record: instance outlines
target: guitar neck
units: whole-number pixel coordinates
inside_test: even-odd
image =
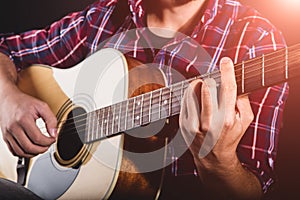
[[[220,71],[216,71],[211,73],[199,76],[176,83],[167,87],[162,88],[140,95],[128,99],[128,100],[111,105],[89,113],[87,119],[87,125],[88,129],[86,132],[85,142],[88,143],[108,137],[135,128],[163,119],[179,114],[180,110],[181,102],[185,89],[188,87],[189,83],[198,78],[202,79],[210,77],[215,79],[218,86],[220,82]],[[235,72],[237,87],[237,91],[238,95],[248,94],[253,91],[280,83],[285,82],[290,79],[300,75],[300,70],[297,69],[300,63],[299,54],[300,56],[300,49],[298,44],[292,47],[278,50],[269,54],[258,57],[235,65]]]
[[[236,80],[237,84],[238,95],[240,95],[254,91],[262,88],[271,86],[280,83],[285,82],[290,79],[294,78],[300,75],[299,67],[300,61],[300,49],[298,44],[289,48],[281,49],[266,55],[261,56],[235,65]]]

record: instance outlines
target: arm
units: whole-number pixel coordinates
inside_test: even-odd
[[[97,1],[83,11],[70,14],[43,30],[34,30],[22,33],[18,35],[12,35],[0,38],[0,55],[0,96],[1,100],[0,105],[0,125],[4,140],[13,154],[24,157],[30,157],[46,151],[51,144],[55,141],[56,128],[56,119],[47,104],[23,93],[16,87],[17,77],[17,71],[33,64],[45,64],[51,66],[64,68],[72,66],[78,63],[90,53],[96,50],[98,43],[110,36],[101,25],[103,24],[108,25],[102,21],[107,12],[112,12],[114,7],[105,4],[109,1]],[[52,137],[45,137],[36,126],[35,122],[38,117],[42,117],[46,123],[47,130]]]
[[[98,50],[98,44],[110,37],[113,33],[114,29],[110,14],[114,11],[114,4],[108,5],[108,1],[97,1],[82,11],[71,13],[43,29],[37,30],[32,30],[14,35],[4,35],[4,37],[0,37],[0,52],[10,57],[14,62],[18,70],[23,69],[33,64],[41,64],[59,68],[67,68],[75,65],[84,59],[88,55]]]
[[[15,155],[26,157],[30,157],[46,151],[51,144],[55,141],[56,133],[56,118],[46,103],[40,101],[21,92],[17,87],[17,74],[15,66],[11,60],[5,55],[0,53],[0,95],[1,99],[0,104],[0,125],[2,132],[4,141],[6,142],[11,152]],[[48,132],[52,135],[48,137],[42,134],[36,125],[35,120],[40,117],[42,117],[46,123]]]
[[[236,84],[233,67],[231,60],[227,58],[221,60],[221,82],[219,100],[217,98],[217,92],[215,82],[209,79],[204,82],[200,81],[192,83],[185,93],[183,101],[182,109],[180,113],[180,126],[184,138],[192,152],[199,176],[205,187],[217,198],[224,197],[232,199],[258,199],[262,196],[262,191],[260,183],[256,176],[242,166],[236,154],[237,145],[253,119],[253,115],[248,98],[247,96],[237,98]],[[199,110],[199,104],[201,105]]]

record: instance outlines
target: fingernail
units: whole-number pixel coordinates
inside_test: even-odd
[[[231,60],[231,59],[227,57],[224,57],[222,58],[220,63],[222,64],[226,64],[232,61]]]
[[[50,134],[52,137],[56,137],[57,133],[57,129],[56,128],[52,128],[51,130],[50,128]]]

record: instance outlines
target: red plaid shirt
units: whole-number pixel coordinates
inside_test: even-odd
[[[147,48],[153,46],[142,31],[134,31],[135,38],[124,36],[124,31],[132,29],[145,27],[144,16],[145,12],[141,0],[128,0],[130,10],[126,13],[114,12],[117,0],[99,0],[81,12],[72,13],[43,30],[35,30],[16,35],[2,37],[0,41],[0,51],[9,56],[14,62],[19,70],[33,64],[41,63],[55,67],[66,68],[74,65],[81,61],[88,55],[94,52],[101,46],[117,48],[144,62],[152,62],[157,63],[159,67],[167,66],[165,72],[169,83],[173,82],[171,69],[175,69],[181,72],[186,76],[192,76],[196,73],[210,72],[217,68],[219,60],[224,56],[229,56],[236,63],[285,47],[285,43],[281,34],[272,24],[253,9],[244,6],[234,0],[209,0],[203,15],[199,16],[199,21],[189,38],[172,40],[158,48]],[[241,163],[258,177],[265,193],[276,178],[274,171],[274,163],[276,159],[278,138],[282,119],[283,108],[288,92],[287,83],[254,92],[250,95],[251,104],[255,117],[238,146],[237,153]],[[185,167],[174,153],[175,146],[171,151],[170,159],[174,160],[172,170],[175,175],[197,174],[194,168]],[[211,58],[211,63],[205,67],[199,68],[200,61],[198,56],[199,48],[190,38],[194,39],[207,51]]]

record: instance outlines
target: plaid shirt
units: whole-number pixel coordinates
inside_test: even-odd
[[[193,76],[198,73],[210,72],[217,68],[219,60],[224,56],[229,56],[236,63],[262,55],[280,48],[285,48],[285,42],[280,32],[257,12],[253,9],[247,7],[234,0],[209,0],[207,6],[189,38],[181,37],[176,37],[160,47],[155,48],[143,33],[145,25],[144,12],[142,0],[128,0],[130,10],[121,14],[114,12],[117,0],[99,0],[80,12],[72,13],[43,30],[35,30],[16,35],[2,37],[0,41],[0,51],[9,56],[20,70],[32,64],[40,63],[60,68],[65,68],[75,65],[100,47],[111,47],[116,48],[146,63],[152,62],[157,63],[158,67],[168,66],[164,70],[169,84],[173,82],[172,77],[172,69],[179,71],[187,77]],[[241,163],[258,177],[265,193],[276,178],[274,171],[274,163],[276,159],[278,138],[282,119],[283,108],[288,92],[288,84],[282,84],[253,92],[250,96],[251,104],[255,117],[238,146],[237,153]],[[194,167],[185,167],[173,152],[178,147],[168,150],[173,154],[169,157],[175,161],[171,164],[174,175],[197,174]],[[198,67],[202,61],[198,53],[202,47],[210,56],[210,65]],[[129,37],[124,32],[140,27]]]

